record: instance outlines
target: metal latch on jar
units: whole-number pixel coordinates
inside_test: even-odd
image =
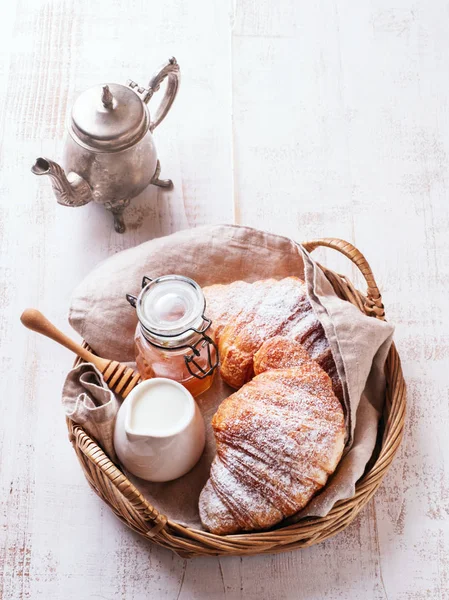
[[[136,309],[138,297],[135,296],[130,294],[126,294],[126,298],[129,303]],[[146,287],[147,284],[153,281],[154,280],[146,276],[144,276],[142,280],[141,287],[142,289]]]

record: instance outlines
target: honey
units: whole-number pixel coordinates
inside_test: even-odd
[[[167,275],[154,280],[144,277],[143,288],[139,297],[127,296],[129,302],[136,308],[139,321],[135,334],[135,350],[137,367],[142,378],[165,377],[181,383],[195,397],[206,391],[212,384],[218,361],[218,352],[214,341],[210,334],[211,322],[205,315],[206,302],[201,289],[196,282],[186,277],[175,275]]]
[[[156,348],[147,342],[138,326],[135,336],[135,350],[137,367],[143,380],[155,377],[164,377],[177,381],[187,388],[194,397],[198,396],[207,390],[212,385],[214,373],[201,379],[191,374],[187,368],[185,358],[190,349],[169,350],[169,351]],[[196,359],[203,369],[207,371],[208,358],[206,349],[202,348],[200,356]],[[215,355],[215,348],[213,352]]]

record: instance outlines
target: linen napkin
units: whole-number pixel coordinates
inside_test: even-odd
[[[113,437],[115,420],[120,404],[114,393],[109,389],[100,372],[93,364],[83,363],[72,369],[67,376],[63,388],[62,401],[66,416],[83,427],[87,434],[95,440],[100,445],[112,461],[117,462],[113,441]]]
[[[203,286],[218,283],[228,283],[238,279],[253,281],[272,277],[279,278],[295,275],[305,280],[312,305],[327,335],[343,386],[345,409],[347,413],[348,437],[344,456],[337,470],[323,489],[295,519],[313,515],[324,516],[339,499],[352,497],[356,482],[362,474],[374,451],[379,421],[385,399],[384,361],[391,343],[393,327],[387,323],[361,313],[356,307],[338,297],[321,269],[301,246],[287,238],[245,227],[217,225],[183,231],[145,243],[110,257],[93,270],[74,292],[69,317],[72,325],[97,353],[105,357],[125,362],[134,360],[133,336],[137,321],[136,315],[125,299],[127,293],[137,295],[143,275],[153,278],[164,274],[175,273],[190,277]],[[210,422],[220,402],[233,391],[216,376],[213,386],[196,400],[206,421],[206,447],[202,458],[192,471],[179,479],[168,483],[148,483],[128,475],[138,488],[159,511],[184,525],[201,528],[198,511],[198,497],[209,475],[210,464],[215,453],[215,442]],[[79,394],[79,387],[72,389],[72,394]]]
[[[301,247],[305,269],[305,279],[308,289],[308,295],[315,313],[322,325],[329,341],[343,388],[344,401],[349,410],[349,431],[344,455],[335,472],[321,492],[299,513],[288,521],[295,521],[307,516],[325,516],[337,501],[352,497],[355,492],[355,484],[362,475],[375,447],[385,395],[385,378],[383,370],[386,358],[391,345],[394,328],[391,324],[363,314],[357,307],[339,298],[323,272],[306,251]]]

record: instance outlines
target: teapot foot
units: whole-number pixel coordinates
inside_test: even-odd
[[[131,199],[124,199],[116,202],[109,202],[104,204],[105,208],[111,212],[113,216],[114,220],[114,227],[116,232],[122,234],[126,231],[126,226],[124,221],[123,216],[124,211],[129,204]]]
[[[125,232],[126,228],[123,217],[123,211],[119,211],[121,212],[113,212],[114,222],[114,227],[116,232],[121,234]]]
[[[159,187],[168,188],[169,188],[173,187],[173,183],[171,179],[159,179],[159,177],[161,170],[160,162],[161,161],[157,160],[156,170],[150,183]]]

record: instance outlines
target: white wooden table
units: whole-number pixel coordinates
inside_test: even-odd
[[[293,0],[163,0],[12,0],[2,6],[0,22],[0,122],[2,141],[0,161],[0,264],[1,468],[0,599],[34,599],[222,599],[441,600],[449,598],[449,301],[449,175],[448,51],[449,7],[443,0],[304,2]],[[179,229],[214,222],[233,222],[262,228],[299,239],[337,235],[354,243],[367,255],[383,293],[388,318],[396,324],[396,337],[408,385],[408,419],[402,448],[376,496],[347,530],[323,544],[303,551],[263,557],[185,560],[148,543],[123,526],[89,489],[69,442],[59,401],[61,385],[72,360],[68,352],[22,329],[18,315],[25,306],[36,306],[69,333],[66,317],[71,290],[99,261],[120,250]],[[114,232],[110,216],[92,204],[75,210],[58,206],[47,181],[35,179],[29,168],[37,156],[61,157],[65,117],[76,94],[96,82],[136,80],[145,84],[153,70],[173,53],[179,61],[183,77],[178,100],[156,134],[163,176],[174,178],[174,190],[147,189],[127,213],[128,231],[123,237]],[[328,254],[325,262],[355,276],[349,264]]]

